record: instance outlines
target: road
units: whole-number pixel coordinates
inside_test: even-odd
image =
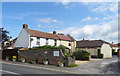
[[[120,62],[118,66],[118,61],[119,61],[117,57],[112,57],[114,58],[104,59],[97,59],[89,61],[88,63],[82,64],[79,66],[71,68],[67,67],[60,67],[49,65],[34,64],[24,63],[19,62],[5,61],[2,62],[2,70],[1,70],[3,74],[116,74],[120,73],[119,70],[119,68],[118,68],[120,64]]]
[[[49,70],[39,68],[35,68],[23,66],[15,65],[10,64],[2,63],[2,73],[5,74],[19,74],[17,75],[26,74],[69,74],[69,73],[57,71]]]

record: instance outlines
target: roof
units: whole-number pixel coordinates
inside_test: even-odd
[[[69,36],[61,35],[57,35],[60,40],[64,40],[71,41],[73,40],[68,37]]]
[[[44,38],[57,39],[59,38],[56,36],[57,35],[52,34],[39,31],[28,29],[24,29],[32,36],[40,37]]]
[[[77,43],[76,47],[77,45],[77,48],[91,48],[100,47],[104,44],[102,43],[110,44],[108,42],[101,40],[83,40],[81,41],[77,41],[76,45]]]
[[[28,29],[24,29],[30,34],[30,36],[40,37],[44,38],[53,39],[60,40],[58,39],[62,40],[73,41],[67,36],[63,35],[59,35],[48,33],[35,30]]]
[[[111,47],[120,47],[120,46],[119,46],[116,44],[110,44]]]

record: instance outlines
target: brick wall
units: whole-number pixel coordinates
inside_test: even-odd
[[[60,51],[62,50],[57,50],[53,49],[55,50],[29,50],[19,51],[18,58],[25,58],[27,62],[31,61],[33,58],[37,58],[38,60],[37,64],[38,63],[43,63],[44,59],[47,58],[48,58],[49,64],[58,65],[59,60],[60,61],[64,61],[66,66],[68,65],[75,64],[75,59],[71,57],[67,57],[67,58],[63,56],[62,52]],[[54,56],[54,51],[59,51],[59,56]]]

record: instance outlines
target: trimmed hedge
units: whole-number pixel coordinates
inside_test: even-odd
[[[81,51],[77,51],[72,54],[75,56],[76,60],[89,60],[90,53],[86,51],[80,50]]]

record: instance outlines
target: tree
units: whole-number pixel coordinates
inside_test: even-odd
[[[9,35],[9,31],[5,30],[3,29],[5,28],[0,28],[0,42],[1,42],[9,38],[8,33]]]
[[[116,44],[119,46],[120,46],[120,43]]]

